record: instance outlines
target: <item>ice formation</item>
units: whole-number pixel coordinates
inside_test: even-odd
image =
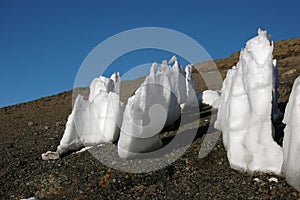
[[[218,109],[217,121],[215,123],[215,127],[223,132],[223,141],[231,167],[239,170],[251,172],[257,171],[264,172],[272,172],[280,175],[283,158],[282,148],[275,143],[272,137],[272,124],[271,120],[272,104],[272,93],[274,87],[273,76],[276,65],[274,66],[272,53],[273,49],[273,44],[269,39],[267,32],[259,29],[257,36],[247,42],[245,47],[240,54],[240,59],[236,66],[229,70],[223,84],[221,92],[220,103]],[[273,105],[278,100],[273,97]]]
[[[207,90],[203,91],[203,92],[201,96],[202,100],[201,98],[202,103],[207,104],[211,106],[216,109],[218,108],[220,101],[220,96],[217,91],[210,90]]]
[[[103,143],[113,142],[119,139],[118,146],[119,157],[126,158],[132,157],[139,153],[149,152],[160,148],[162,144],[159,138],[159,134],[162,129],[171,125],[180,117],[182,109],[193,105],[197,105],[197,100],[193,89],[192,68],[190,64],[184,69],[178,62],[175,55],[168,61],[163,61],[159,68],[155,62],[150,69],[150,73],[146,78],[144,82],[138,89],[133,96],[129,98],[125,110],[119,96],[120,84],[120,77],[119,73],[115,73],[109,78],[101,76],[92,81],[89,88],[90,90],[88,100],[85,100],[83,96],[78,95],[75,101],[72,112],[69,116],[64,133],[56,152],[49,151],[41,155],[43,160],[52,159],[58,159],[60,155],[70,151],[74,151],[86,146],[91,146]],[[172,67],[168,64],[174,63]],[[121,137],[119,131],[121,126]]]
[[[172,67],[168,65],[168,61],[163,61],[161,65],[159,66],[154,62],[151,68],[150,73],[145,80],[132,97],[130,97],[125,108],[119,142],[118,143],[118,153],[121,158],[130,158],[134,157],[140,153],[151,152],[161,148],[162,144],[159,135],[160,131],[165,127],[172,125],[181,116],[181,109],[185,108],[194,104],[196,97],[192,93],[192,89],[191,66],[188,65],[185,70],[179,65],[176,57],[172,57],[169,64],[174,63]]]
[[[295,80],[292,91],[289,98],[289,101],[286,108],[283,122],[287,125],[284,130],[283,151],[284,155],[283,162],[282,171],[288,183],[296,188],[300,193],[300,76]]]
[[[194,92],[195,85],[194,81],[192,77],[192,64],[191,66],[190,64],[185,67],[185,89],[182,91],[185,91],[186,95],[186,100],[180,104],[182,110],[183,110],[188,107],[194,106],[198,106],[198,100],[196,96],[195,98],[195,90]]]
[[[77,96],[72,112],[68,118],[65,131],[56,152],[49,151],[42,155],[43,160],[52,159],[57,159],[60,155],[69,151],[79,150],[81,147],[99,144],[105,142],[113,142],[117,140],[119,136],[119,127],[122,122],[123,106],[119,98],[119,91],[120,77],[118,73],[114,73],[109,79],[102,76],[94,79],[90,85],[90,92],[88,100],[86,100],[80,95]]]

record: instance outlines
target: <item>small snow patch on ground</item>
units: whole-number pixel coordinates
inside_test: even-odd
[[[75,152],[75,154],[77,154],[85,151],[91,148],[93,146],[87,146],[89,147],[85,147],[80,150]]]

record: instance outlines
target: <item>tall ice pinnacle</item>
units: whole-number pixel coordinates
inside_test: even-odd
[[[223,83],[220,100],[218,115],[215,123],[215,127],[223,132],[223,141],[231,167],[239,170],[251,172],[259,171],[262,172],[272,172],[280,175],[283,158],[282,148],[272,139],[272,123],[271,119],[272,111],[272,93],[274,85],[273,80],[273,70],[277,67],[273,65],[273,42],[269,41],[270,36],[259,28],[258,35],[247,42],[245,48],[241,50],[239,63],[227,72],[227,76]],[[273,98],[273,102],[278,100]]]
[[[293,87],[291,94],[290,93],[289,101],[286,108],[284,119],[283,121],[286,125],[284,132],[283,148],[284,158],[282,169],[282,171],[288,183],[296,188],[300,193],[300,76],[295,81]]]

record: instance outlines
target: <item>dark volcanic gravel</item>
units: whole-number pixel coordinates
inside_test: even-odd
[[[39,199],[300,199],[300,193],[287,184],[284,178],[269,174],[245,174],[231,169],[227,160],[221,137],[210,153],[201,160],[198,155],[201,147],[208,144],[203,143],[204,138],[217,134],[216,130],[207,133],[207,127],[210,122],[210,118],[214,119],[216,113],[207,107],[201,107],[201,118],[188,125],[190,129],[196,129],[197,133],[195,140],[185,153],[180,158],[170,165],[159,170],[141,174],[122,172],[106,166],[99,161],[88,151],[76,154],[70,154],[58,160],[46,161],[41,160],[41,154],[49,150],[55,150],[62,136],[67,118],[71,111],[71,92],[65,92],[60,94],[30,102],[0,109],[0,147],[1,151],[0,174],[0,199],[15,199],[28,198],[33,196]],[[281,47],[285,45],[289,48],[297,48],[284,54],[285,50],[276,52],[280,63],[279,67],[282,85],[280,89],[281,94],[280,101],[284,109],[294,78],[300,74],[299,57],[299,40],[282,41],[276,44]],[[161,137],[166,142],[172,139],[176,130],[166,130]],[[229,67],[218,64],[220,60],[216,62],[224,74]],[[233,56],[221,63],[231,63],[230,59],[237,59]],[[278,183],[268,181],[273,177],[278,178]],[[199,89],[199,80],[196,80]]]

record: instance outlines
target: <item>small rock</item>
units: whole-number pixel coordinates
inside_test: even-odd
[[[33,124],[32,120],[31,122],[30,120],[28,123],[28,126],[32,126]]]
[[[59,122],[56,122],[56,126],[60,126],[62,124],[59,120]]]
[[[52,160],[59,159],[59,154],[57,152],[47,151],[47,152],[42,154],[41,157],[42,155],[42,160]]]
[[[278,179],[274,177],[271,178],[267,180],[270,182],[273,182],[278,183]]]
[[[139,186],[135,186],[135,189],[139,191],[140,191],[144,190],[145,186],[143,185],[137,185]]]
[[[255,178],[252,180],[258,183],[262,182],[259,178]]]
[[[110,176],[109,174],[105,174],[101,179],[98,184],[100,186],[98,187],[104,188],[108,186],[109,182],[109,180],[108,180]]]
[[[289,75],[294,73],[298,71],[295,69],[291,69],[283,73],[283,75]]]
[[[47,126],[45,126],[45,130],[46,130],[50,127]]]

